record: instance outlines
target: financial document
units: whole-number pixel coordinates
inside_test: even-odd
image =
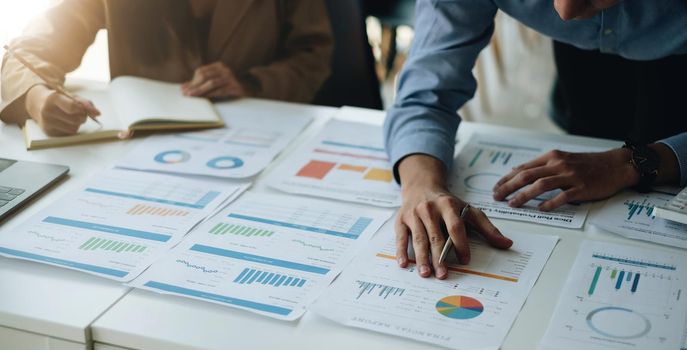
[[[246,192],[240,199],[200,226],[181,243],[134,281],[132,286],[157,292],[173,294],[239,308],[284,320],[295,320],[303,314],[306,308],[337,275],[356,253],[391,215],[390,211],[379,209],[363,209],[317,200]]]
[[[115,169],[99,172],[82,187],[69,193],[19,226],[0,231],[0,254],[9,257],[31,260],[82,271],[120,281],[129,281],[138,275],[163,253],[179,242],[191,229],[220,206],[239,195],[248,185],[220,185],[194,181],[165,175],[145,173]]]
[[[355,264],[346,270],[313,306],[312,310],[320,315],[346,325],[413,339],[454,349],[498,349],[502,343],[557,242],[558,237],[512,232],[506,233],[515,242],[511,250],[496,250],[477,238],[470,240],[472,259],[469,265],[459,265],[452,254],[448,263],[449,277],[445,280],[419,277],[414,264],[404,269],[398,267],[395,255],[395,241],[393,228],[378,232],[370,248],[359,258]]]
[[[676,188],[663,188],[649,193],[639,193],[632,191],[624,191],[610,198],[591,220],[594,225],[608,231],[616,233],[628,238],[644,240],[680,248],[687,248],[687,225],[654,216],[654,207],[664,205],[668,202],[680,191]]]
[[[453,172],[449,182],[451,191],[472,205],[481,209],[489,217],[515,220],[568,228],[581,228],[588,213],[589,204],[567,204],[549,212],[544,212],[537,209],[537,205],[544,201],[552,198],[560,192],[559,190],[547,192],[518,208],[512,208],[508,206],[507,201],[494,201],[493,196],[493,188],[500,178],[509,173],[516,166],[534,159],[548,151],[556,149],[572,152],[595,152],[601,149],[568,144],[563,144],[534,140],[519,140],[512,138],[505,140],[495,136],[475,134],[459,152],[454,162]]]
[[[634,349],[669,350],[680,349],[682,345],[687,307],[687,299],[684,294],[687,290],[687,257],[683,254],[639,248],[603,242],[584,241],[582,245],[564,287],[546,333],[541,343],[541,349],[584,349],[591,350],[614,349]]]
[[[155,135],[149,137],[116,164],[124,168],[156,171],[183,174],[202,175],[226,178],[244,178],[254,176],[264,169],[312,120],[310,116],[254,115],[226,116],[228,127],[197,132],[189,132],[170,135]]]
[[[285,192],[315,196],[374,205],[384,207],[400,206],[400,188],[394,180],[390,163],[383,144],[381,127],[368,124],[335,120],[331,120],[315,138],[295,151],[287,158],[268,176],[267,183],[272,187]]]

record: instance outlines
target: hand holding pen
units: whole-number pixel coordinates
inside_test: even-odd
[[[61,136],[72,135],[78,132],[79,127],[90,117],[94,121],[100,125],[100,123],[95,117],[100,115],[100,111],[89,101],[71,94],[62,87],[53,83],[29,62],[17,52],[6,45],[4,47],[10,55],[16,59],[29,70],[41,79],[45,83],[34,86],[26,93],[25,102],[26,109],[29,114],[39,125],[44,132],[50,136]]]

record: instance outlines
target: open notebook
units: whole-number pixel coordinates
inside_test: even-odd
[[[82,125],[76,135],[63,137],[48,137],[33,120],[28,120],[23,129],[27,149],[45,148],[112,138],[117,138],[119,131],[132,130],[154,130],[193,129],[219,127],[224,125],[210,101],[203,98],[182,96],[180,85],[135,77],[122,76],[112,79],[107,90],[74,90],[75,94],[92,101],[102,114],[98,118],[103,127],[89,119]]]

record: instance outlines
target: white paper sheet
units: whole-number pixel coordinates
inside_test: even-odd
[[[189,180],[171,176],[114,169],[108,169],[97,174],[87,182],[85,186],[69,193],[17,227],[3,230],[0,234],[0,254],[8,257],[26,259],[81,271],[120,281],[128,281],[134,278],[162,254],[176,244],[196,225],[220,206],[239,195],[248,185],[220,185]]]
[[[346,270],[313,306],[312,310],[325,317],[346,325],[394,335],[455,349],[498,349],[502,343],[557,242],[558,237],[506,232],[514,241],[514,246],[509,250],[495,250],[479,239],[471,239],[472,259],[470,265],[459,265],[451,254],[448,279],[421,278],[415,270],[415,264],[404,270],[398,267],[395,257],[395,240],[392,227],[377,234],[369,250],[357,259],[357,263]]]
[[[207,301],[243,309],[284,320],[295,320],[303,314],[306,308],[337,275],[356,253],[391,215],[389,211],[378,209],[362,209],[318,200],[246,192],[240,199],[200,226],[178,246],[130,284],[135,287]]]
[[[272,187],[285,192],[315,196],[387,207],[400,206],[400,188],[393,179],[392,168],[384,148],[381,127],[369,124],[331,120],[314,139],[296,150],[275,169],[267,179],[267,183]]]
[[[228,128],[205,130],[207,131],[181,133],[173,135],[152,135],[117,163],[119,167],[143,170],[149,170],[173,173],[213,176],[225,178],[244,178],[254,176],[264,169],[313,119],[308,116],[229,115],[225,117]]]
[[[488,217],[531,222],[541,224],[570,228],[581,228],[587,215],[589,204],[568,204],[549,212],[543,212],[537,209],[537,205],[543,201],[553,198],[559,191],[550,191],[528,202],[520,208],[512,208],[508,206],[507,201],[500,202],[493,199],[493,188],[499,179],[510,172],[513,167],[534,159],[548,151],[555,149],[573,152],[587,152],[600,151],[600,149],[575,145],[554,143],[537,140],[510,139],[506,140],[491,135],[475,134],[459,152],[454,162],[453,172],[450,181],[451,191],[472,205],[481,208]]]
[[[659,191],[644,194],[631,191],[625,191],[610,198],[603,207],[591,219],[592,224],[608,231],[616,233],[628,238],[643,240],[680,248],[687,248],[687,225],[654,216],[653,210],[655,206],[664,205],[679,192],[679,189],[664,188]]]
[[[591,350],[614,349],[634,349],[669,350],[680,349],[685,328],[685,313],[687,309],[687,272],[687,259],[685,255],[658,250],[646,249],[595,241],[585,241],[581,246],[566,283],[561,292],[558,303],[541,344],[542,349],[580,349]]]

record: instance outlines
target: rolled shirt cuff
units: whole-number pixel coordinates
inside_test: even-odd
[[[687,133],[683,133],[659,141],[657,142],[663,144],[669,147],[674,153],[678,161],[680,172],[680,186],[683,187],[687,186]]]
[[[441,161],[445,166],[448,171],[450,169],[453,161],[455,146],[455,142],[449,142],[444,138],[432,132],[426,131],[415,131],[396,136],[388,143],[391,145],[389,154],[393,167],[394,178],[400,185],[400,178],[398,170],[399,164],[405,157],[416,154],[422,154],[431,156]]]

